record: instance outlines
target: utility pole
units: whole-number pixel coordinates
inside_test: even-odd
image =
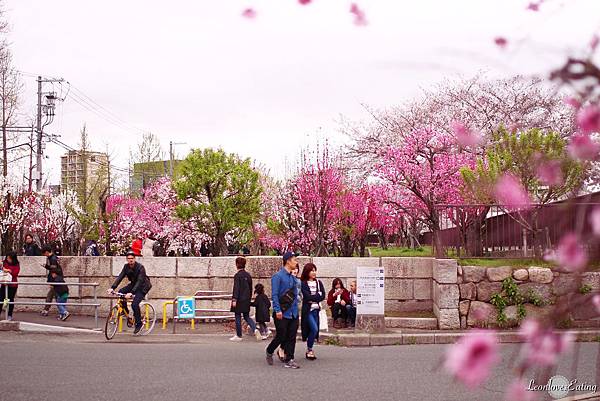
[[[41,192],[42,186],[42,77],[38,75],[37,80],[37,84],[38,88],[37,93],[37,124],[36,128],[37,138],[36,166],[36,190]]]

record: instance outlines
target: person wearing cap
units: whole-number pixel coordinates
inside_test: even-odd
[[[130,283],[118,291],[125,294],[125,298],[129,299],[133,298],[132,306],[135,322],[135,327],[134,334],[138,334],[143,325],[141,316],[140,303],[152,287],[150,280],[146,273],[144,266],[136,261],[136,255],[132,250],[126,253],[127,262],[111,287],[107,292],[112,293],[126,276]],[[124,308],[128,314],[126,302],[124,303]]]
[[[283,267],[271,278],[272,300],[273,312],[276,331],[276,335],[266,349],[266,360],[269,365],[273,365],[273,354],[279,345],[285,351],[284,368],[298,369],[300,367],[294,360],[295,347],[297,331],[299,326],[298,299],[298,291],[296,283],[296,277],[292,274],[298,264],[295,253],[287,252],[283,256]]]

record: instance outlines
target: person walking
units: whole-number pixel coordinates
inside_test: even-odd
[[[234,284],[232,293],[231,312],[235,312],[236,335],[230,338],[230,341],[238,342],[242,340],[242,316],[250,327],[252,332],[258,341],[262,340],[262,336],[253,319],[249,315],[251,303],[252,291],[252,278],[249,273],[245,270],[246,260],[244,257],[236,257],[235,263],[238,270],[234,276]]]
[[[254,294],[255,292],[255,300],[251,304],[251,306],[255,307],[255,316],[257,325],[262,337],[261,336],[262,340],[266,340],[270,336],[271,332],[267,327],[267,323],[270,322],[270,313],[271,303],[268,297],[264,292],[264,285],[259,283],[255,285],[255,286]]]
[[[68,299],[69,291],[68,286],[65,284],[61,285],[57,285],[53,286],[57,304],[57,308],[59,312],[58,320],[64,321],[68,319],[71,314],[67,311],[66,304]],[[60,275],[55,270],[50,272],[50,282],[57,283],[65,283],[64,276]]]
[[[47,282],[52,282],[52,273],[54,272],[57,276],[64,277],[63,271],[59,263],[58,258],[54,252],[53,247],[49,245],[45,245],[42,249],[42,255],[47,257],[46,263],[44,266],[48,272],[47,277]],[[50,305],[56,297],[55,286],[50,286],[46,299],[46,304],[41,312],[40,312],[42,316],[48,316],[51,305]],[[59,312],[60,315],[60,309]]]
[[[266,349],[266,360],[269,365],[273,365],[273,354],[277,348],[281,345],[285,353],[284,368],[299,369],[300,367],[294,359],[296,336],[299,324],[298,317],[298,296],[296,283],[296,279],[292,273],[298,264],[295,254],[291,252],[286,252],[283,256],[283,267],[271,278],[272,298],[273,312],[275,320],[276,335]]]
[[[42,254],[41,250],[37,243],[35,243],[32,235],[28,233],[25,237],[25,242],[23,246],[23,255],[26,256],[41,256]]]
[[[302,286],[302,312],[301,323],[302,340],[307,342],[307,350],[305,355],[306,359],[312,360],[316,359],[313,349],[314,343],[319,337],[319,314],[321,309],[320,302],[325,299],[325,289],[323,283],[317,279],[317,267],[312,263],[308,263],[304,266],[301,278]]]
[[[15,252],[8,252],[6,257],[3,262],[2,269],[5,274],[9,274],[11,276],[10,281],[15,283],[18,282],[18,277],[20,270],[20,265],[17,256]],[[13,304],[17,290],[19,284],[4,284],[0,286],[0,298],[3,299],[8,295],[8,300],[12,303],[8,305],[8,313],[7,320],[12,320],[13,318],[14,304]],[[0,303],[0,321],[1,317],[3,307],[3,303]]]

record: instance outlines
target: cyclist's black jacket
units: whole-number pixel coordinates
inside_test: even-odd
[[[116,279],[112,286],[112,289],[116,289],[117,287],[124,278],[127,277],[133,286],[130,292],[134,294],[139,291],[141,291],[144,293],[148,293],[152,286],[149,278],[146,273],[144,266],[137,262],[136,262],[133,268],[130,268],[128,264],[126,263],[118,277]]]

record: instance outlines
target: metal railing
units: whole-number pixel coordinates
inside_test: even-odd
[[[4,297],[3,304],[6,309],[5,312],[5,318],[8,319],[9,305],[28,305],[51,306],[56,306],[60,304],[53,302],[31,302],[19,301],[11,302],[9,301],[8,292],[9,285],[28,286],[26,285],[37,286],[56,286],[61,285],[83,287],[92,287],[93,291],[93,303],[74,302],[68,304],[69,307],[73,306],[84,307],[94,307],[95,329],[99,329],[98,320],[98,308],[102,305],[98,303],[97,292],[98,283],[74,283],[68,282],[64,283],[42,282],[26,282],[0,281],[0,285],[4,285]],[[80,300],[83,298],[80,293]]]
[[[235,317],[230,311],[230,309],[208,308],[199,308],[197,304],[198,301],[216,300],[232,300],[232,294],[226,291],[204,290],[198,290],[194,295],[194,318],[191,319],[191,329],[195,330],[195,320],[211,319],[228,320],[234,319]],[[180,297],[176,297],[173,301],[168,301],[163,304],[163,329],[166,329],[166,306],[169,304],[173,305],[173,334],[176,333],[177,322],[184,319],[179,318],[177,311],[177,299]],[[225,315],[198,315],[198,313],[228,313]]]

